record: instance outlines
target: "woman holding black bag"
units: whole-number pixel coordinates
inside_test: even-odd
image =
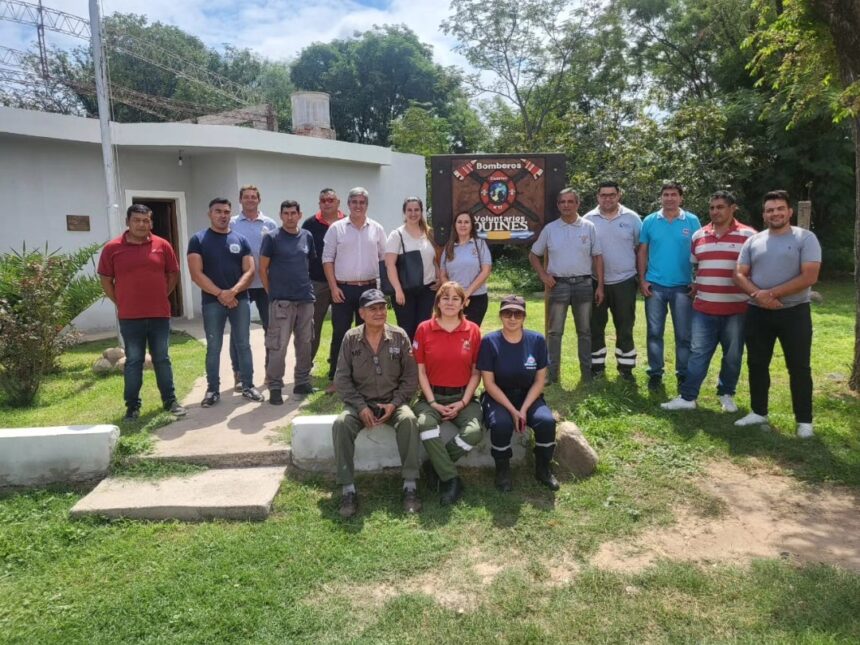
[[[437,254],[430,230],[424,217],[422,200],[417,197],[409,197],[403,202],[404,224],[390,233],[387,239],[385,250],[385,270],[393,296],[393,305],[398,325],[405,330],[411,341],[419,323],[430,318],[433,310],[438,277]],[[383,280],[383,291],[386,286]]]

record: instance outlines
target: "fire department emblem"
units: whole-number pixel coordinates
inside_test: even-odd
[[[512,178],[500,171],[496,171],[486,178],[481,187],[480,194],[482,202],[487,209],[495,215],[499,215],[507,211],[516,200],[517,196],[516,186]]]

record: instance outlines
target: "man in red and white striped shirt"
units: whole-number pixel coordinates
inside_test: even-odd
[[[723,353],[717,388],[717,395],[723,412],[737,412],[737,407],[733,399],[742,364],[744,340],[744,321],[747,309],[748,295],[735,285],[733,278],[738,256],[745,241],[755,233],[754,229],[737,221],[734,216],[737,209],[734,196],[726,191],[718,191],[711,196],[709,207],[710,223],[694,233],[691,243],[691,263],[696,267],[690,356],[685,381],[681,384],[679,396],[661,405],[665,410],[684,410],[695,409],[700,387],[707,374],[711,359],[719,343]]]

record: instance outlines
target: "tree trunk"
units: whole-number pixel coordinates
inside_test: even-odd
[[[841,81],[844,87],[860,82],[860,3],[856,0],[812,0],[812,4],[821,14],[828,27],[834,42],[838,61]],[[856,111],[851,123],[855,153],[855,209],[854,251],[855,263],[854,271],[855,291],[855,339],[853,363],[849,386],[853,391],[860,391],[860,115]]]

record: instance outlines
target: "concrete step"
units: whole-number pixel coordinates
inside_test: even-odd
[[[109,478],[102,481],[93,491],[78,502],[69,512],[72,517],[92,516],[154,520],[203,521],[217,519],[242,520],[264,520],[269,514],[285,473],[285,467],[267,467],[212,470],[188,476],[177,476],[156,480]]]

